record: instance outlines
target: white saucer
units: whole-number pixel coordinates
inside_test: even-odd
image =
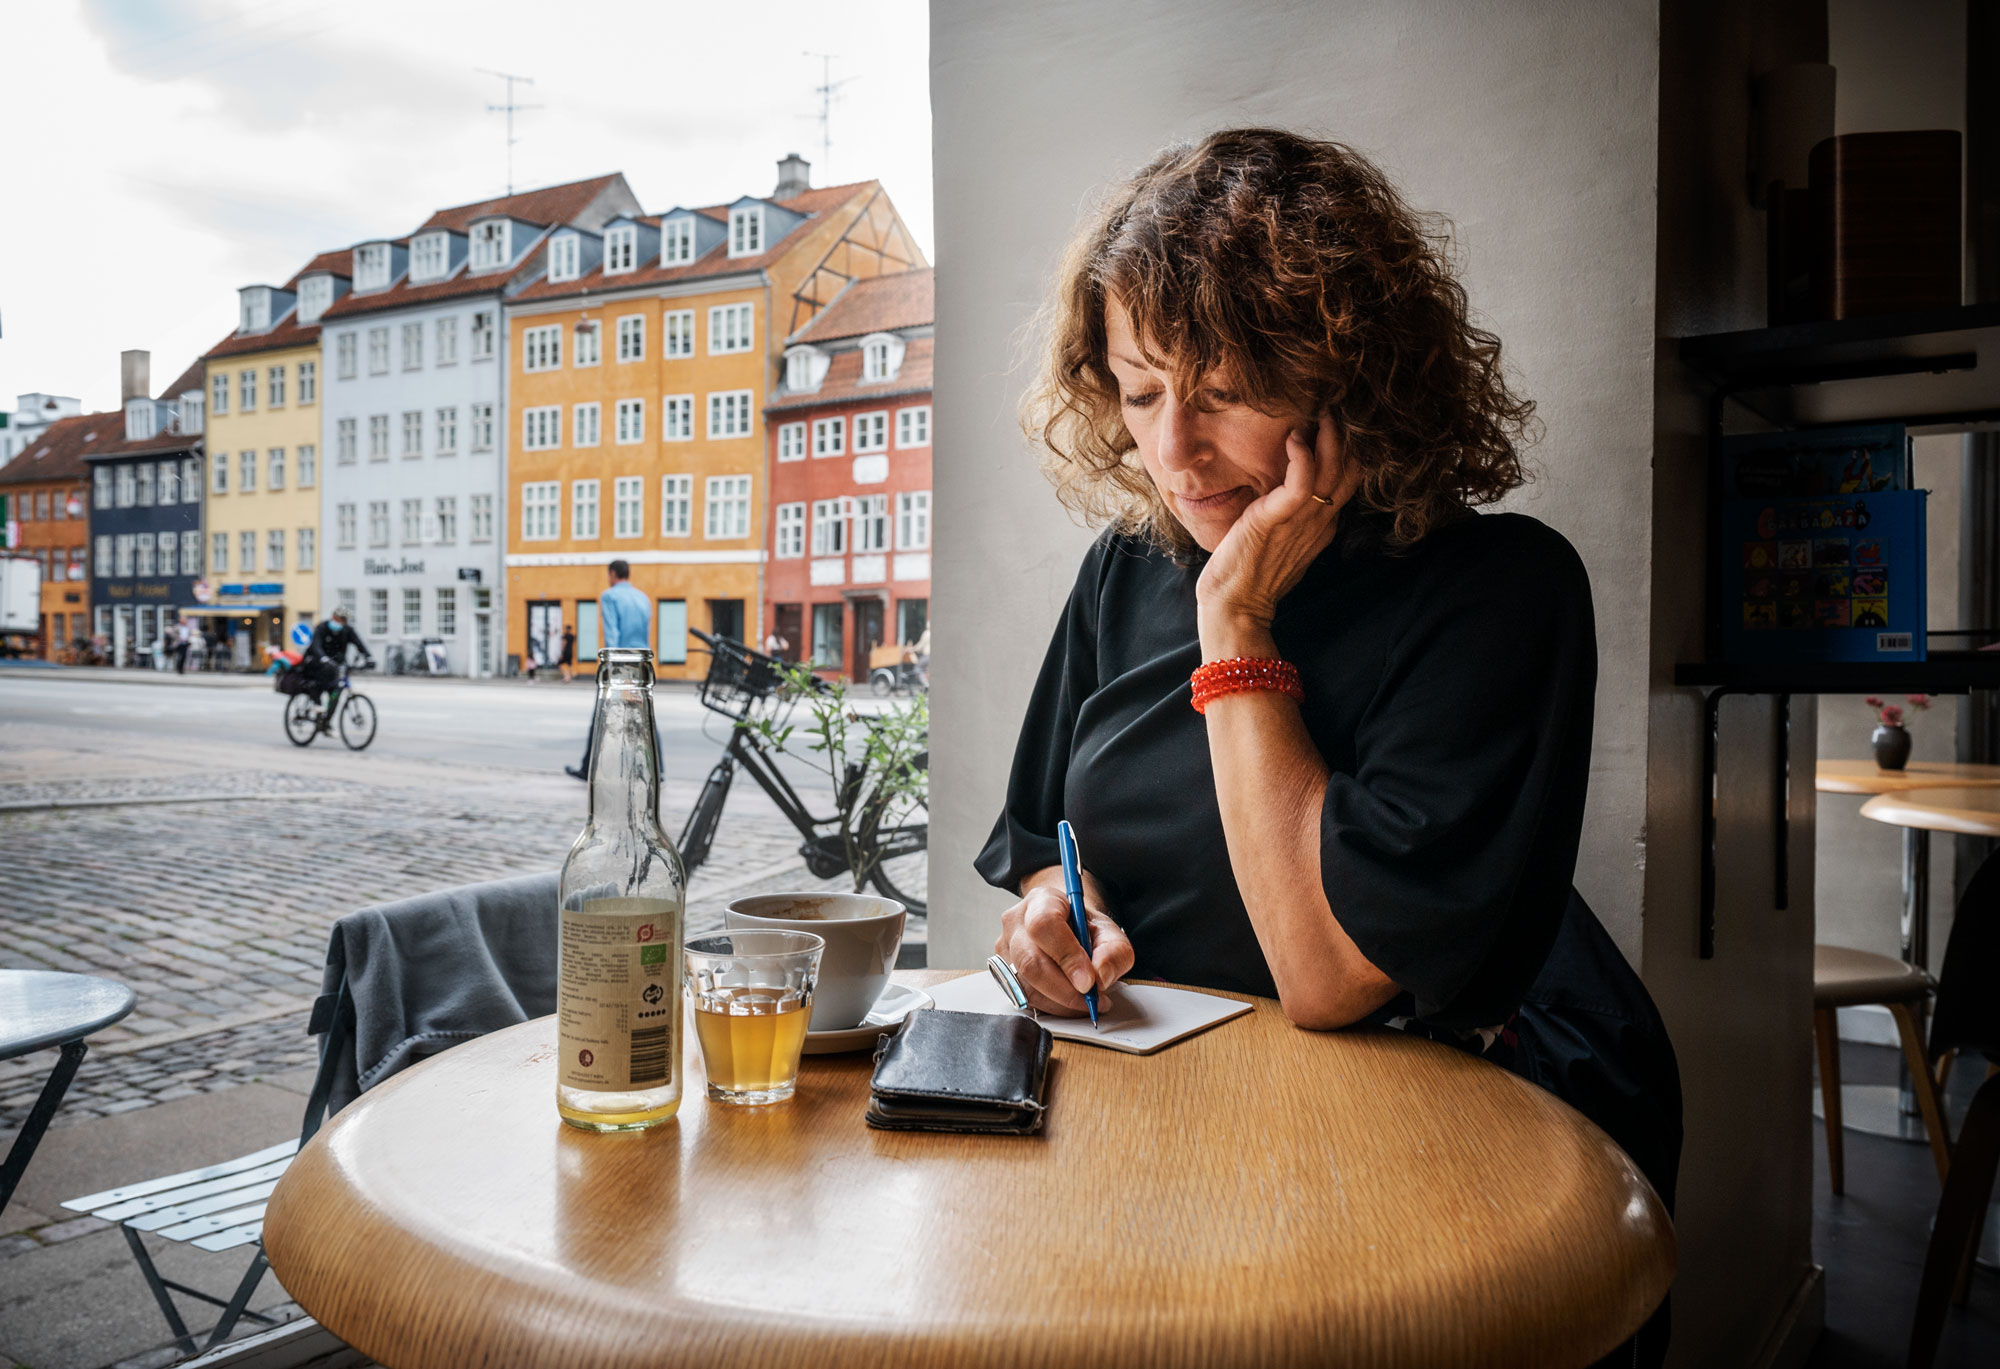
[[[900,1022],[912,1011],[932,1006],[933,999],[919,990],[892,983],[888,985],[859,1026],[840,1030],[808,1031],[802,1053],[811,1055],[841,1053],[874,1048],[880,1036]]]

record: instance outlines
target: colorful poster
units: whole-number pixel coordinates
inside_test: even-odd
[[[1826,497],[1725,498],[1722,517],[1723,643],[1725,661],[1745,663],[1820,661],[1904,661],[1925,659],[1925,491],[1891,489]]]

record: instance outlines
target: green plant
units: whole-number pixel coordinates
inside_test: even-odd
[[[783,665],[782,699],[806,707],[807,722],[793,723],[794,710],[787,708],[737,724],[752,730],[764,744],[808,763],[827,774],[835,789],[840,838],[855,891],[860,892],[882,859],[877,834],[900,825],[928,803],[928,698],[921,692],[908,703],[865,715],[852,706],[843,680],[821,681],[807,665]],[[789,744],[796,733],[804,742],[804,754]]]

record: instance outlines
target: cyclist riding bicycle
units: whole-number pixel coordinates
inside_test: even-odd
[[[364,661],[373,664],[372,655],[349,622],[347,610],[337,605],[328,618],[316,627],[300,663],[309,683],[308,692],[322,699],[323,711],[318,727],[321,733],[329,732],[334,718],[342,666],[346,663],[349,647],[359,651]]]

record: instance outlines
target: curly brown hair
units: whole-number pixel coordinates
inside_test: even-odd
[[[1115,295],[1154,363],[1168,371],[1181,402],[1200,406],[1204,377],[1220,373],[1245,403],[1272,414],[1331,415],[1363,476],[1356,503],[1386,515],[1388,543],[1407,548],[1443,520],[1501,497],[1528,479],[1515,444],[1529,436],[1534,404],[1510,391],[1500,369],[1500,339],[1469,322],[1467,296],[1451,270],[1449,224],[1411,209],[1372,163],[1348,147],[1275,129],[1242,127],[1170,147],[1112,192],[1071,242],[1041,321],[1048,340],[1039,376],[1023,401],[1023,426],[1043,450],[1043,469],[1066,505],[1089,520],[1145,536],[1182,560],[1196,554],[1193,540],[1152,485],[1123,420],[1117,383],[1108,365],[1105,310]]]

